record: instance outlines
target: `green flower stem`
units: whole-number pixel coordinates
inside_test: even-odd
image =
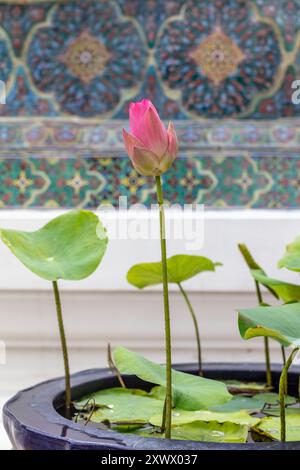
[[[283,366],[285,366],[286,362],[286,355],[284,346],[281,346],[282,358],[283,362]],[[285,393],[287,396],[288,392],[288,384],[286,379],[286,386]]]
[[[120,373],[120,372],[116,366],[112,356],[111,347],[110,343],[108,343],[107,348],[107,360],[108,364],[111,369],[115,374],[122,388],[126,389],[126,386],[121,374]]]
[[[284,346],[281,346],[281,350],[282,354],[283,365],[287,364],[286,363],[286,357],[285,350]]]
[[[272,387],[272,377],[270,361],[269,343],[269,339],[268,337],[264,337],[264,348],[265,354],[266,372],[266,377],[267,385],[268,387]]]
[[[259,284],[256,280],[255,283],[256,290],[257,296],[257,297],[259,305],[262,305],[263,304],[263,300],[262,295]]]
[[[293,361],[295,355],[298,351],[299,349],[297,346],[291,353],[286,362],[282,370],[281,377],[280,375],[279,390],[280,413],[280,427],[281,441],[284,442],[286,441],[286,431],[285,408],[285,396],[287,385],[287,377],[288,371]]]
[[[71,417],[71,395],[70,374],[68,352],[63,321],[62,311],[60,298],[57,281],[52,282],[55,300],[57,315],[59,329],[60,335],[61,345],[63,356],[65,375],[65,397],[66,417],[69,418]]]
[[[165,433],[165,429],[166,415],[166,399],[164,400],[164,404],[162,418],[161,433],[163,434]]]
[[[266,337],[265,336],[264,341],[265,360],[266,368],[266,379],[267,385],[268,387],[272,387],[272,377],[270,361],[269,339],[270,338]],[[263,305],[263,300],[259,284],[256,280],[255,282],[256,292],[259,305]]]
[[[198,372],[200,376],[203,376],[202,363],[201,345],[199,329],[198,321],[193,308],[189,299],[186,292],[182,286],[181,283],[177,283],[182,295],[184,298],[187,305],[193,321],[194,325],[195,332],[197,345],[198,367]]]
[[[172,403],[172,371],[171,367],[172,363],[171,350],[171,333],[170,318],[169,303],[168,284],[167,261],[166,244],[165,223],[165,219],[162,188],[160,175],[155,177],[156,183],[157,195],[157,199],[159,207],[160,229],[161,256],[162,262],[163,286],[164,307],[165,327],[165,338],[166,360],[166,392],[165,415],[165,422],[162,424],[165,431],[165,438],[171,438]]]

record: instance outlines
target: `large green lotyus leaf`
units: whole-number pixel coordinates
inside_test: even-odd
[[[205,409],[211,406],[225,403],[232,398],[227,389],[224,383],[172,370],[172,377],[173,399],[175,406],[184,410],[194,410]],[[114,352],[114,360],[117,367],[122,374],[133,374],[145,381],[153,384],[166,386],[166,368],[122,347],[118,347]]]
[[[300,301],[300,285],[293,284],[283,281],[271,278],[261,271],[257,270],[252,270],[251,273],[255,280],[266,287],[274,293],[275,292],[277,298],[280,298],[283,302]]]
[[[32,232],[4,229],[0,230],[1,238],[11,251],[27,268],[40,277],[50,281],[55,281],[59,279],[72,280],[80,280],[86,278],[95,271],[102,259],[107,246],[108,240],[105,230],[97,216],[89,211],[82,210],[78,211],[72,211],[55,218],[40,229]]]
[[[254,337],[261,336],[270,337],[285,346],[300,347],[300,302],[296,302],[279,306],[271,307],[258,307],[251,309],[244,309],[239,311],[239,328],[241,336],[245,339],[249,339]]]
[[[176,255],[167,259],[168,282],[177,284],[189,279],[204,271],[215,271],[215,267],[221,265],[221,263],[215,263],[205,257],[193,255]],[[143,288],[149,286],[160,284],[163,282],[162,273],[162,262],[153,262],[151,263],[143,263],[137,264],[130,268],[127,274],[127,281],[134,286],[138,288]]]
[[[259,273],[262,275],[266,275],[265,271],[261,268],[261,267],[254,259],[248,248],[245,244],[238,244],[238,247],[249,269],[251,274],[254,279],[254,281],[259,282],[255,277],[255,273]],[[266,286],[270,292],[277,298],[279,298],[277,294],[272,288],[265,284],[265,288]]]
[[[287,283],[287,282],[271,278],[270,278],[257,262],[256,262],[245,244],[239,244],[238,247],[244,258],[255,281],[264,286],[277,298],[282,300],[284,302],[296,301],[300,301],[300,286],[295,284]]]
[[[260,265],[255,261],[247,246],[244,244],[238,244],[238,247],[244,259],[250,270],[258,270],[264,272]]]
[[[282,268],[283,267],[284,267],[290,270],[299,272],[300,270],[300,237],[297,237],[291,244],[287,245],[285,254],[283,256],[278,263],[278,267]]]

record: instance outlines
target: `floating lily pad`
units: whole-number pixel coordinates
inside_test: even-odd
[[[198,410],[202,408],[207,408],[214,405],[225,403],[232,398],[227,389],[224,383],[177,371],[172,370],[173,402],[177,408],[188,410]],[[166,382],[166,368],[122,347],[118,347],[114,352],[114,360],[117,367],[122,374],[133,374],[145,381],[154,384],[165,386]]]
[[[215,422],[194,422],[188,424],[172,427],[171,435],[172,439],[197,441],[208,442],[240,443],[244,443],[247,441],[248,431],[248,426],[244,426],[227,422],[223,424]],[[151,437],[162,438],[165,436],[154,431],[156,430],[150,428],[146,429],[141,429],[136,431],[135,434],[146,437]]]
[[[269,416],[275,416],[279,417],[280,415],[280,408],[278,405],[277,407],[273,407],[267,408],[264,409],[264,414],[268,415]],[[291,407],[291,406],[285,408],[285,415],[300,415],[300,409],[297,405],[297,407]]]
[[[129,423],[147,423],[153,414],[162,413],[164,402],[150,397],[147,393],[141,390],[136,390],[120,388],[113,388],[100,391],[89,395],[76,402],[76,408],[80,409],[86,404],[88,400],[90,404],[95,403],[95,410],[91,415],[90,420],[96,422],[102,422],[107,420],[113,423],[120,423],[124,422]],[[91,412],[87,412],[88,416]]]
[[[145,428],[145,424],[144,423],[130,424],[118,424],[110,423],[110,429],[117,432],[122,433],[130,434],[134,434],[138,431]]]
[[[254,413],[258,413],[267,405],[276,405],[279,401],[279,395],[275,393],[259,393],[251,397],[246,396],[236,395],[227,403],[220,405],[210,407],[210,410],[215,411],[222,413],[227,413],[239,411],[244,411],[252,414]],[[286,400],[286,404],[292,404],[296,402],[296,398],[287,395]]]
[[[153,386],[149,394],[152,398],[155,398],[160,400],[164,400],[166,395],[166,388],[162,386],[155,386],[154,388]]]
[[[195,276],[201,272],[208,271],[215,271],[215,267],[221,265],[221,263],[215,263],[206,257],[191,255],[176,255],[167,259],[168,281],[170,283],[180,283]],[[163,282],[162,269],[162,262],[154,262],[152,263],[142,263],[135,265],[128,271],[127,276],[128,282],[138,288],[143,288],[148,286],[160,284]]]
[[[266,417],[261,420],[259,424],[255,426],[255,430],[262,434],[275,440],[280,440],[280,418],[276,417]],[[286,441],[300,441],[300,409],[298,414],[286,414]]]
[[[263,393],[253,396],[253,400],[262,403],[269,405],[274,405],[278,403],[279,403],[279,394],[275,393]],[[285,403],[287,404],[291,404],[296,403],[297,399],[293,397],[289,396],[285,396]]]
[[[244,411],[253,413],[260,412],[260,411],[264,405],[264,402],[260,402],[256,400],[253,400],[253,397],[242,396],[234,395],[232,400],[224,404],[210,407],[210,410],[219,412],[223,413],[239,411]]]
[[[247,412],[243,411],[231,412],[220,412],[204,410],[193,411],[189,411],[179,410],[175,409],[172,414],[172,426],[176,426],[191,423],[197,421],[203,421],[207,422],[214,421],[221,423],[229,422],[231,423],[249,426],[255,426],[260,420],[259,418],[255,418],[250,416]],[[156,415],[150,418],[150,423],[155,426],[160,426],[162,419],[162,415]]]
[[[172,438],[174,439],[191,440],[207,442],[241,443],[245,443],[247,441],[248,431],[248,427],[226,422],[227,423],[221,424],[214,422],[204,423],[206,422],[195,422],[173,428],[172,429]]]
[[[39,230],[32,232],[2,229],[0,231],[0,235],[3,241],[17,258],[30,270],[42,278],[51,281],[55,281],[59,279],[72,280],[81,280],[93,273],[98,266],[105,252],[108,241],[105,230],[97,216],[89,211],[82,210],[69,212],[52,220]]]
[[[136,395],[149,397],[149,394],[145,391],[141,389],[128,388],[116,387],[104,389],[85,396],[75,402],[76,408],[80,408],[85,405],[88,400],[92,399],[95,404],[100,406],[103,402],[106,396],[111,397],[116,397],[130,395]]]
[[[273,338],[283,345],[286,346],[300,347],[300,302],[296,302],[279,306],[271,307],[258,307],[251,309],[239,310],[239,328],[241,336],[245,339],[249,339],[258,336],[264,336]]]
[[[243,382],[235,380],[227,380],[229,381],[224,381],[230,393],[235,394],[242,394],[242,393],[250,395],[260,393],[269,390],[269,387],[265,384],[253,382]]]

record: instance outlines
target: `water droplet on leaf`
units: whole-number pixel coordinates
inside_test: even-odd
[[[212,431],[211,434],[212,436],[216,436],[216,437],[218,436],[223,437],[225,435],[224,432],[220,431]]]

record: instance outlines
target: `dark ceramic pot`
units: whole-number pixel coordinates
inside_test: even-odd
[[[118,450],[126,451],[132,449],[141,450],[300,450],[300,442],[291,442],[283,444],[278,442],[264,443],[231,444],[213,443],[146,438],[128,434],[122,434],[107,430],[101,430],[89,425],[84,426],[68,420],[59,414],[59,410],[62,406],[64,397],[64,378],[59,378],[42,383],[20,392],[6,403],[3,410],[3,417],[4,425],[14,448],[21,450]],[[260,364],[228,364],[209,364],[204,367],[206,377],[217,379],[226,379],[263,382],[265,378],[264,365]],[[72,398],[76,399],[97,390],[118,386],[118,382],[108,369],[95,369],[82,372],[72,375]],[[289,394],[297,396],[299,370],[291,369],[289,376]],[[126,376],[126,384],[130,387],[149,389],[149,385],[134,376]],[[278,388],[281,366],[274,365],[273,369],[274,387]],[[195,373],[196,368],[194,364],[173,366],[179,370],[190,373]]]

